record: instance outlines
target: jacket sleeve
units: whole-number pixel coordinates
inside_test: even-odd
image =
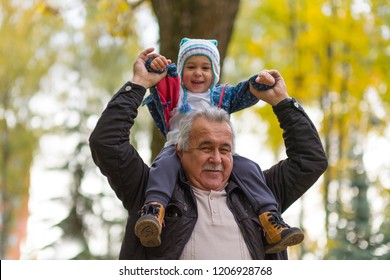
[[[213,95],[213,99],[215,106],[220,104],[222,108],[230,114],[244,109],[252,106],[260,100],[250,92],[249,85],[249,81],[243,81],[234,86],[230,85],[225,86],[220,84],[216,86],[216,91]]]
[[[279,204],[280,211],[283,212],[293,203],[303,195],[319,178],[326,170],[328,163],[327,158],[317,131],[314,125],[305,112],[295,99],[287,98],[272,108],[273,109],[283,130],[283,136],[286,148],[287,159],[282,160],[278,163],[269,169],[264,171],[267,183],[273,192]]]
[[[129,211],[132,207],[140,207],[144,197],[144,188],[148,175],[149,169],[133,146],[129,143],[130,134],[130,130],[138,113],[137,110],[141,103],[146,90],[141,86],[128,82],[114,95],[99,119],[96,126],[89,139],[92,156],[95,163],[99,168],[102,174],[107,177],[110,185],[127,210]]]

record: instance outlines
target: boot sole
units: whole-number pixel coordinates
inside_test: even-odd
[[[161,245],[161,237],[160,239],[161,232],[160,225],[156,222],[147,217],[143,220],[142,217],[141,217],[135,226],[135,234],[140,240],[141,244],[145,247],[157,247]]]
[[[265,253],[268,254],[277,253],[287,249],[288,246],[291,246],[296,245],[302,242],[304,238],[304,234],[300,231],[296,231],[298,232],[292,232],[288,235],[285,236],[282,240],[275,244],[265,246]]]

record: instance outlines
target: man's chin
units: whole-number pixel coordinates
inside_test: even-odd
[[[209,190],[215,190],[213,191],[221,190],[224,186],[225,184],[223,180],[219,179],[209,179],[204,182],[204,187]]]

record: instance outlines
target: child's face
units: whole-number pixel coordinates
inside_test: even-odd
[[[214,75],[212,70],[212,66],[210,60],[205,56],[200,55],[196,56],[193,56],[188,59],[185,64],[182,75],[183,82],[186,89],[193,93],[201,93],[205,92],[210,88],[212,84],[214,79]]]

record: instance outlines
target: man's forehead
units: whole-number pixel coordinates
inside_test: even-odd
[[[211,141],[220,139],[229,140],[230,143],[233,139],[233,135],[230,126],[225,122],[220,122],[210,121],[203,118],[199,118],[194,121],[191,133],[191,138],[196,138],[200,141]]]

